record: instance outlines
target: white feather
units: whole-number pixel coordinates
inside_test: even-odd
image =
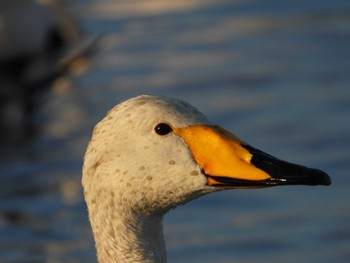
[[[181,101],[164,97],[140,96],[116,105],[96,127],[86,153],[83,170],[83,186],[93,232],[96,244],[98,259],[100,263],[121,262],[166,262],[165,247],[162,226],[162,220],[164,215],[168,210],[214,190],[206,184],[207,180],[197,163],[193,160],[190,150],[181,138],[172,133],[162,136],[155,132],[154,127],[160,123],[167,123],[176,128],[210,123],[207,118],[191,106]]]

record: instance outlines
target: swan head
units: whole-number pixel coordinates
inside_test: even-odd
[[[108,197],[110,203],[104,205],[112,209],[123,209],[145,214],[164,214],[170,209],[205,194],[215,191],[234,188],[252,188],[291,184],[302,184],[311,185],[322,184],[326,185],[331,183],[328,175],[318,170],[284,162],[250,146],[222,128],[211,123],[206,117],[193,107],[186,103],[172,98],[149,96],[143,95],[124,101],[111,110],[107,115],[95,128],[85,156],[82,181],[89,212],[96,211],[92,207],[96,206]]]
[[[171,129],[200,125],[211,125],[207,118],[190,105],[181,101],[169,98],[148,96],[140,96],[121,103],[109,111],[107,115],[95,128],[85,156],[83,171],[83,183],[87,204],[97,202],[97,194],[105,191],[111,194],[120,203],[115,205],[126,206],[137,211],[146,213],[165,212],[169,209],[212,190],[206,183],[208,181],[201,171],[200,167],[193,158],[190,150],[183,139],[174,133]]]
[[[213,124],[200,112],[188,104],[172,98],[149,96],[140,96],[121,103],[111,110],[107,115],[95,128],[84,159],[83,174],[82,181],[91,224],[94,235],[99,262],[166,262],[165,247],[162,230],[162,217],[170,209],[208,193],[220,190],[236,188],[252,188],[291,184],[326,185],[330,184],[330,177],[321,171],[282,161],[252,147],[221,127]]]

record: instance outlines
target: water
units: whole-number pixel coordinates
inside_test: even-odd
[[[65,89],[54,90],[46,96],[43,108],[36,116],[41,125],[40,133],[32,140],[16,146],[1,147],[0,178],[0,262],[96,262],[93,241],[80,185],[82,158],[93,127],[111,107],[121,100],[140,94],[158,94],[176,97],[190,102],[213,120],[256,147],[283,159],[328,171],[334,182],[330,187],[291,186],[256,190],[233,190],[210,195],[192,202],[169,213],[165,221],[165,228],[169,262],[350,262],[350,194],[349,190],[350,122],[350,3],[345,1],[179,1],[175,3],[154,1],[74,1],[71,10],[76,13],[87,35],[103,35],[100,50],[90,62],[90,69],[86,74],[69,76]]]

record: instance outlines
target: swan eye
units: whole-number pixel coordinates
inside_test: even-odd
[[[155,126],[155,132],[159,135],[165,135],[169,133],[173,130],[169,124],[164,123],[160,123]]]

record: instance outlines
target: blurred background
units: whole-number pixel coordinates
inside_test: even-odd
[[[164,219],[169,262],[350,262],[350,59],[350,1],[294,0],[182,0],[176,1],[60,0],[0,0],[0,262],[96,262],[94,245],[80,183],[83,155],[94,126],[110,108],[122,100],[141,94],[165,95],[179,98],[191,103],[212,120],[252,145],[280,158],[324,170],[332,176],[333,184],[329,187],[292,186],[255,190],[233,190],[206,196],[170,212]]]

